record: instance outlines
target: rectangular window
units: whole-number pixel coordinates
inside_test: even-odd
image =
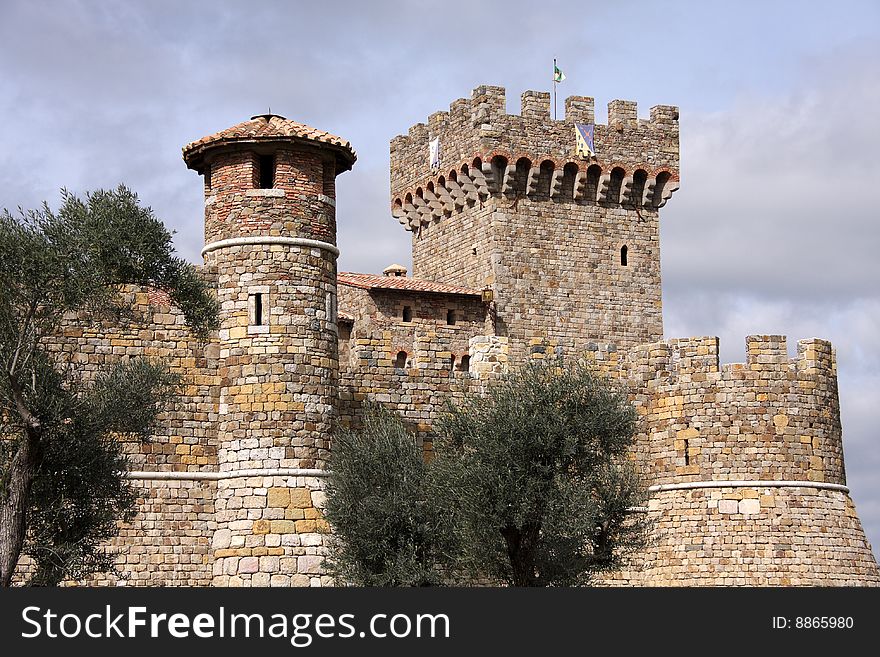
[[[249,326],[267,326],[269,314],[268,299],[268,294],[261,291],[259,292],[250,292],[248,297],[249,303]]]
[[[208,190],[212,189],[211,168],[209,164],[205,169],[204,174],[204,180],[205,188]]]
[[[263,189],[269,189],[274,188],[275,182],[275,157],[272,155],[260,155],[258,160],[259,166],[259,187]]]

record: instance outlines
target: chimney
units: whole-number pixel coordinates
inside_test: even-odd
[[[407,273],[407,269],[403,266],[398,264],[391,264],[383,270],[383,275],[391,277],[406,277]]]

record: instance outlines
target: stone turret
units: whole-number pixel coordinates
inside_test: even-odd
[[[218,415],[218,455],[217,530],[214,537],[215,584],[314,584],[322,542],[321,523],[311,497],[321,488],[320,472],[328,458],[337,387],[336,264],[335,176],[351,168],[356,156],[347,141],[277,115],[261,115],[184,147],[184,161],[205,178],[205,262],[217,275],[221,317],[219,334],[220,388]]]
[[[620,573],[612,582],[645,585],[847,586],[880,584],[880,573],[846,485],[835,357],[830,342],[818,339],[799,340],[796,358],[789,358],[784,335],[748,336],[745,363],[719,364],[718,337],[677,339],[640,346],[618,362],[630,385],[642,422],[635,455],[652,493],[648,513],[654,524],[654,538],[629,572]]]
[[[678,110],[670,106],[652,107],[649,120],[638,120],[635,102],[614,100],[608,106],[608,125],[594,125],[593,98],[571,97],[565,101],[565,119],[551,120],[549,93],[529,91],[523,93],[521,115],[506,114],[504,88],[483,86],[473,90],[472,98],[453,101],[448,112],[438,112],[391,141],[391,212],[413,235],[413,276],[494,289],[497,333],[510,338],[512,356],[524,356],[533,340],[551,338],[564,353],[580,352],[599,339],[628,347],[662,338],[658,210],[678,187]],[[576,123],[593,131],[593,153],[576,149]],[[429,158],[429,142],[439,140],[440,166]]]

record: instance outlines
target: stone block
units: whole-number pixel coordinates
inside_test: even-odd
[[[734,514],[739,512],[739,503],[735,500],[723,499],[718,501],[718,509],[720,513],[725,514]]]
[[[326,495],[324,491],[317,490],[311,492],[311,498],[312,504],[315,508],[320,509],[324,509],[326,505]]]
[[[275,488],[269,488],[267,495],[267,505],[270,507],[279,507],[283,508],[288,506],[290,502],[290,489],[281,487],[277,487]]]
[[[322,571],[323,557],[311,555],[297,557],[297,571],[301,574],[320,574]]]
[[[276,534],[287,534],[296,532],[296,522],[289,520],[273,520],[270,524],[271,533]]]
[[[311,491],[306,488],[294,488],[289,490],[289,503],[286,505],[294,508],[307,508],[312,507],[312,500]]]
[[[295,574],[290,576],[289,580],[290,582],[290,586],[297,587],[306,587],[310,586],[311,577],[301,574]]]
[[[262,556],[259,561],[259,568],[262,573],[274,573],[279,571],[279,556]]]
[[[220,529],[215,532],[212,541],[212,549],[219,549],[228,548],[230,545],[232,535],[230,530],[226,529]]]
[[[251,574],[259,572],[259,559],[256,557],[244,557],[240,559],[238,566],[238,572],[241,574]]]
[[[745,515],[751,515],[760,513],[760,504],[759,499],[753,498],[748,498],[740,501],[738,505],[739,513]]]

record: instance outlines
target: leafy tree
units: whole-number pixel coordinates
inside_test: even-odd
[[[123,474],[128,465],[119,441],[123,434],[146,437],[158,415],[176,391],[178,381],[163,364],[136,358],[109,368],[91,380],[84,380],[72,367],[49,355],[48,345],[65,320],[75,314],[79,322],[136,321],[121,286],[133,284],[164,290],[183,313],[191,329],[202,338],[217,325],[217,303],[192,266],[174,255],[170,234],[149,208],[140,207],[136,195],[124,187],[91,193],[83,200],[63,191],[61,208],[55,214],[47,206],[15,216],[6,211],[0,214],[0,473],[0,585],[8,586],[23,550],[37,562],[32,584],[55,584],[67,577],[81,577],[111,566],[99,544],[116,533],[116,521],[132,518],[135,494]]]
[[[439,584],[442,577],[437,565],[444,561],[445,549],[443,524],[428,496],[428,471],[421,448],[412,434],[408,432],[398,415],[377,405],[366,405],[363,429],[342,431],[334,440],[327,494],[326,516],[334,530],[335,539],[326,562],[328,569],[343,581],[364,586],[426,586]]]
[[[634,437],[637,415],[624,394],[585,366],[564,368],[560,362],[531,363],[489,388],[485,395],[471,395],[451,409],[439,426],[441,433],[434,462],[435,500],[447,501],[446,517],[459,542],[459,565],[475,576],[518,586],[587,585],[595,574],[619,567],[624,556],[645,544],[647,521],[628,510],[643,503],[646,495],[626,455]]]

